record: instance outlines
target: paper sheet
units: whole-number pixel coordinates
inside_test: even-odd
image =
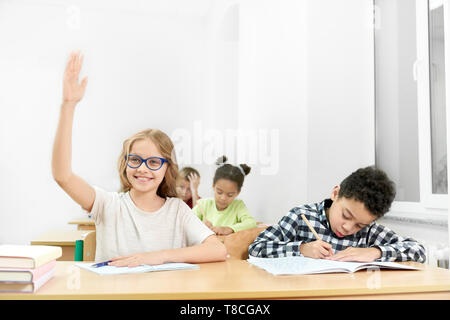
[[[252,264],[267,271],[275,275],[292,274],[312,274],[319,273],[354,272],[360,268],[370,269],[377,268],[402,269],[409,270],[419,270],[417,268],[392,262],[373,262],[369,263],[347,262],[335,261],[323,259],[315,259],[304,257],[294,256],[296,257],[264,258],[260,258],[250,257],[247,261]]]
[[[90,267],[96,263],[77,263],[75,265],[83,269],[102,275],[128,274],[149,272],[158,271],[185,270],[183,269],[198,269],[199,267],[198,265],[185,263],[169,263],[158,265],[143,265],[131,268],[127,267],[103,266],[98,268]]]

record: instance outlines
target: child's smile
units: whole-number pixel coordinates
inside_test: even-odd
[[[130,183],[131,183],[133,187],[141,191],[149,191],[149,189],[151,189],[155,188],[154,183],[156,181],[155,177],[148,176],[144,174],[135,174],[131,175],[132,179],[130,179],[130,174],[129,176]],[[145,167],[145,164],[141,165]]]
[[[154,178],[143,176],[134,176],[134,177],[138,182],[143,183],[151,182]]]
[[[153,171],[148,168],[144,162],[137,168],[133,168],[127,167],[126,171],[129,182],[132,184],[133,188],[137,189],[142,192],[147,192],[156,188],[157,188],[164,178],[167,166],[163,165],[159,170]],[[130,155],[131,154],[137,155],[143,158],[154,157],[162,157],[157,147],[151,140],[147,139],[137,140],[133,145],[130,151]]]

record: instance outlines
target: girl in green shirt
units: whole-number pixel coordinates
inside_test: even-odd
[[[226,235],[243,230],[256,227],[256,221],[250,214],[243,201],[236,199],[240,192],[246,175],[250,172],[251,168],[245,164],[241,164],[236,166],[226,163],[227,159],[225,156],[221,156],[216,163],[219,166],[216,171],[213,181],[214,199],[201,199],[197,201],[197,205],[193,209],[194,213],[212,230],[218,235]]]

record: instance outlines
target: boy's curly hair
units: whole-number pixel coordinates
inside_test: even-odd
[[[355,200],[364,203],[366,209],[378,218],[382,217],[386,213],[388,212],[396,194],[394,182],[390,180],[385,172],[373,166],[358,169],[342,181],[338,195],[339,198],[343,197]]]

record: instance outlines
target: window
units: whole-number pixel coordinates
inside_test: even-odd
[[[435,1],[430,3],[429,12],[429,69],[430,75],[429,79],[430,93],[431,157],[432,194],[448,194],[447,173],[447,153],[446,130],[446,108],[445,85],[445,50],[444,27],[444,14],[442,1],[438,2]]]
[[[387,172],[397,185],[397,195],[393,207],[407,203],[419,205],[424,208],[443,209],[448,207],[447,142],[445,51],[445,34],[444,30],[445,16],[445,5],[443,0],[375,0],[375,91],[376,103],[376,165]]]

